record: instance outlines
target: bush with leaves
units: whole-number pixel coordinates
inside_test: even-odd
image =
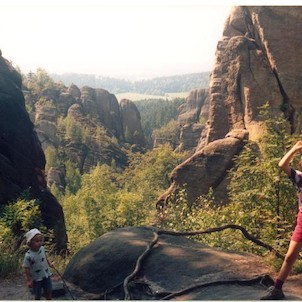
[[[256,236],[278,248],[284,250],[287,248],[289,238],[294,224],[297,211],[297,200],[296,189],[283,171],[278,167],[278,163],[283,156],[293,144],[297,138],[289,134],[289,125],[285,118],[280,114],[279,116],[271,116],[266,105],[261,111],[264,121],[265,132],[262,138],[257,144],[251,142],[247,144],[242,152],[235,160],[235,168],[231,170],[230,175],[229,195],[231,200],[237,208],[241,208],[237,219],[240,224],[246,227]]]
[[[42,223],[42,220],[38,202],[34,200],[19,199],[12,203],[5,205],[0,208],[0,278],[15,273],[19,268],[20,249],[24,236],[25,232],[32,228],[39,228],[43,231],[45,229]]]
[[[259,142],[248,142],[241,153],[234,158],[235,163],[234,168],[229,171],[229,177],[230,183],[228,187],[230,203],[223,205],[218,205],[214,202],[210,191],[208,195],[200,197],[193,206],[189,207],[186,202],[185,191],[181,190],[173,197],[171,202],[162,217],[162,226],[174,230],[202,230],[227,224],[236,224],[245,228],[250,234],[271,245],[282,253],[286,252],[291,233],[296,220],[297,206],[297,198],[296,189],[286,175],[277,165],[280,160],[298,138],[290,134],[288,121],[280,114],[271,116],[267,106],[260,109],[263,120],[264,134]],[[267,251],[244,238],[240,231],[226,230],[225,231],[202,236],[197,238],[208,245],[265,255]]]
[[[85,174],[82,176],[79,190],[73,194],[65,195],[61,200],[63,207],[66,221],[68,236],[70,243],[70,248],[73,253],[104,233],[115,229],[128,226],[153,224],[155,221],[155,201],[157,197],[169,184],[169,175],[180,159],[182,155],[173,152],[170,146],[163,146],[150,151],[145,154],[133,154],[129,156],[130,160],[129,167],[124,171],[117,170],[114,165],[110,166],[106,165],[100,165],[92,169],[90,173]]]

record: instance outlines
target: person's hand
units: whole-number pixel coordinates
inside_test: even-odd
[[[298,141],[294,146],[295,151],[298,152],[302,153],[302,141]]]
[[[32,288],[32,280],[26,280],[26,283],[28,288]]]

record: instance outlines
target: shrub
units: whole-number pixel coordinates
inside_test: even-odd
[[[15,273],[20,269],[20,261],[24,251],[22,244],[24,233],[33,227],[43,230],[45,229],[42,222],[39,206],[36,200],[17,199],[19,200],[1,207],[0,212],[0,277],[6,277]]]

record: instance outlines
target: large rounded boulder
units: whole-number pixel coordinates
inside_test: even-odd
[[[95,295],[95,299],[124,299],[126,282],[131,299],[138,299],[151,300],[178,296],[179,300],[222,299],[245,299],[248,291],[249,298],[257,300],[262,296],[266,288],[262,285],[269,285],[272,281],[267,275],[269,270],[260,257],[250,254],[245,254],[227,251],[209,247],[182,236],[161,233],[156,229],[149,227],[130,227],[116,230],[105,234],[81,250],[72,258],[65,271],[64,277],[72,287]],[[127,278],[137,269],[137,273],[131,278]],[[234,236],[242,236],[238,232],[234,230]],[[147,255],[142,260],[141,255]]]

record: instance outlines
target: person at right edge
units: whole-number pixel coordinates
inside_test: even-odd
[[[267,292],[260,300],[280,300],[285,298],[285,296],[282,289],[283,285],[291,271],[292,268],[302,249],[302,172],[294,169],[290,165],[290,163],[296,153],[302,154],[302,141],[298,141],[282,158],[279,163],[279,167],[283,169],[297,187],[298,189],[298,199],[299,211],[297,216],[297,220],[295,228],[291,238],[287,253],[284,260],[280,270],[276,279],[273,286],[270,287]]]

